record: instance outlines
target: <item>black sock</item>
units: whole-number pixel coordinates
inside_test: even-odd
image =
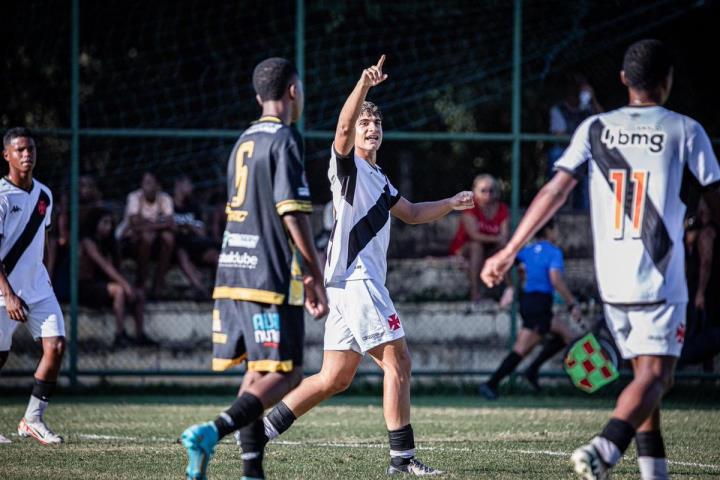
[[[664,442],[661,432],[657,431],[637,432],[635,436],[638,457],[666,458]]]
[[[286,431],[293,423],[297,418],[285,403],[281,401],[271,410],[265,418],[271,423],[279,435]]]
[[[539,370],[543,363],[544,363],[564,348],[566,344],[562,337],[558,335],[554,335],[543,347],[541,351],[525,371],[526,375],[532,378],[537,377]]]
[[[415,455],[415,451],[414,436],[412,426],[409,424],[394,431],[388,431],[391,459],[391,464],[397,467],[407,465]]]
[[[610,441],[617,447],[621,454],[625,452],[636,433],[635,428],[629,423],[619,419],[612,418],[606,425],[602,432],[601,431],[600,436]]]
[[[252,478],[264,478],[263,463],[264,448],[268,440],[264,432],[264,424],[262,419],[258,418],[249,425],[240,430],[240,436],[243,464],[243,475]]]
[[[214,421],[219,433],[219,439],[237,430],[246,426],[261,416],[264,410],[262,403],[258,397],[246,392],[240,395],[229,409],[220,414]]]
[[[40,380],[35,377],[33,388],[31,394],[35,397],[43,401],[48,402],[56,386],[56,382],[48,382]]]
[[[505,358],[501,364],[488,381],[487,383],[491,388],[496,389],[499,383],[503,378],[511,373],[517,366],[521,362],[522,358],[520,355],[513,351],[511,351]]]

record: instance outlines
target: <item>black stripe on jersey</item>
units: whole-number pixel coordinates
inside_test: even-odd
[[[358,255],[365,247],[377,234],[389,220],[389,211],[392,205],[394,205],[389,186],[386,184],[383,192],[378,199],[375,204],[367,213],[364,217],[357,222],[350,232],[348,242],[348,246],[347,269],[352,264]]]
[[[342,197],[349,205],[353,206],[355,187],[356,189],[357,175],[357,168],[354,157],[354,150],[351,150],[347,156],[340,155],[335,149],[333,144],[333,152],[336,158],[337,170],[337,177],[341,184],[341,193]]]
[[[41,190],[37,202],[29,219],[24,229],[5,257],[2,261],[6,276],[10,275],[22,255],[34,239],[39,227],[44,223],[45,217],[47,210],[50,206],[50,199],[48,194],[43,190]]]
[[[641,238],[644,246],[654,264],[659,271],[664,274],[668,265],[673,244],[660,214],[648,196],[646,199]],[[626,205],[631,205],[634,192],[634,185],[631,179],[631,167],[627,161],[617,149],[610,149],[600,140],[604,126],[599,119],[593,122],[589,129],[590,145],[593,158],[611,188],[612,184],[609,175],[609,169],[621,169],[626,171]],[[631,209],[626,207],[625,211],[628,218],[632,214]]]

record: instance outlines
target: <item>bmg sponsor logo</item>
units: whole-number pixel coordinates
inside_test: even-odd
[[[279,346],[280,338],[280,317],[278,313],[262,313],[260,314],[255,314],[252,319],[253,325],[255,342],[264,346],[277,348]]]
[[[640,148],[646,149],[650,152],[656,154],[662,152],[666,138],[665,132],[658,132],[652,127],[640,127],[632,131],[626,130],[620,127],[610,126],[606,126],[603,130],[601,137],[601,141],[609,148],[623,147]]]

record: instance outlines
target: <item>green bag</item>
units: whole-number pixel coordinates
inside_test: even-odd
[[[600,345],[592,333],[588,333],[573,344],[564,360],[564,369],[570,377],[573,384],[578,388],[588,393],[592,393],[614,381],[619,377],[616,367],[604,354]]]

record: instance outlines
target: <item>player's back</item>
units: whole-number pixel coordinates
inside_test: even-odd
[[[601,294],[607,303],[636,304],[664,301],[675,303],[688,301],[684,277],[683,222],[686,206],[681,198],[682,185],[688,181],[687,175],[694,174],[703,185],[716,180],[718,167],[708,138],[701,126],[692,119],[659,106],[644,107],[625,107],[589,118],[577,130],[570,148],[557,164],[560,169],[570,169],[577,175],[582,158],[586,157],[590,178],[591,207],[596,269]]]
[[[295,211],[310,213],[312,209],[303,168],[303,140],[295,129],[285,125],[276,117],[263,117],[244,131],[232,150],[228,165],[228,202],[226,208],[228,222],[223,237],[222,251],[219,260],[214,297],[277,304],[287,303],[302,304],[302,284],[291,280],[300,275],[297,253],[287,234],[282,221],[282,215]]]

